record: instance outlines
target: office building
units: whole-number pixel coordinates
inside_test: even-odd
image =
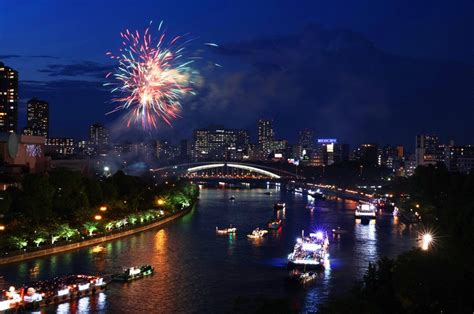
[[[364,143],[366,144],[361,144],[354,152],[354,159],[361,162],[367,165],[378,165],[379,163],[379,152],[377,144],[369,143]]]
[[[445,162],[445,154],[446,146],[440,144],[437,136],[429,135],[416,135],[416,144],[415,153],[416,163],[418,166],[423,165],[435,164],[439,162]]]
[[[299,144],[301,147],[301,149],[306,151],[308,155],[312,155],[312,153],[314,150],[315,142],[314,133],[312,130],[306,129],[299,132]]]
[[[8,133],[17,132],[18,114],[18,72],[0,62],[0,132],[4,132]]]
[[[272,151],[274,139],[274,132],[272,124],[272,120],[264,119],[260,119],[258,122],[258,143],[262,159],[266,159]]]
[[[42,136],[47,138],[49,134],[49,104],[45,101],[34,98],[27,101],[27,125],[24,131],[25,134],[36,136]]]
[[[57,156],[67,156],[74,155],[76,147],[75,146],[75,142],[73,138],[47,138],[46,141],[45,149],[45,153],[48,155]]]
[[[244,130],[226,129],[222,127],[210,127],[206,129],[199,129],[194,131],[194,149],[193,156],[195,160],[239,160],[244,159],[244,156],[248,156],[249,139],[248,132]]]
[[[109,144],[108,143],[108,132],[106,128],[102,125],[97,123],[90,125],[89,142],[91,145],[102,146]]]

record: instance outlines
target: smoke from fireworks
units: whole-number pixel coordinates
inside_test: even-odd
[[[186,45],[190,42],[179,35],[168,40],[162,30],[162,21],[158,28],[159,35],[155,40],[149,26],[142,35],[138,31],[134,32],[127,30],[121,33],[122,41],[122,47],[119,54],[115,55],[110,52],[106,54],[119,63],[115,71],[107,74],[107,78],[114,80],[103,85],[113,87],[110,93],[119,94],[112,101],[120,103],[112,112],[123,110],[129,110],[127,117],[127,127],[136,124],[145,129],[156,128],[161,120],[171,125],[171,121],[179,115],[183,98],[189,94],[193,94],[193,77],[198,74],[190,68],[190,64],[194,61],[186,55]]]

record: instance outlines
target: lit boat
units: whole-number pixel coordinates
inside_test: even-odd
[[[125,282],[134,280],[142,278],[150,275],[154,273],[154,268],[150,265],[142,265],[144,266],[131,267],[127,269],[124,270],[123,273],[114,275],[113,274],[112,278],[114,281],[118,281]]]
[[[329,242],[326,232],[320,231],[314,233],[310,233],[308,237],[304,237],[304,230],[302,233],[302,237],[297,239],[293,252],[288,255],[288,268],[297,268],[299,267],[313,269],[324,268],[329,256],[328,252]]]
[[[281,210],[286,208],[286,204],[283,202],[278,202],[274,204],[274,209],[277,210]]]
[[[332,229],[332,233],[336,235],[339,235],[347,233],[347,231],[343,229],[340,228],[342,227],[337,227],[337,229]]]
[[[268,224],[268,228],[271,229],[278,229],[280,226],[282,222],[281,219],[272,219]]]
[[[235,200],[236,198],[233,194],[230,198],[231,201]]]
[[[355,211],[355,218],[366,219],[375,219],[376,217],[376,208],[373,204],[367,203],[360,203],[357,207]]]
[[[237,230],[237,228],[233,227],[232,228],[232,224],[229,228],[221,229],[220,230],[217,226],[216,229],[216,233],[219,234],[232,234],[236,232]]]
[[[252,233],[247,235],[248,238],[253,239],[259,239],[264,237],[268,232],[269,231],[261,229],[257,228],[253,230]]]
[[[296,193],[298,193],[302,194],[303,193],[303,189],[301,188],[295,188],[294,191]]]
[[[28,286],[23,286],[18,290],[11,286],[8,291],[0,291],[0,312],[11,309],[32,311],[39,311],[40,307],[67,302],[79,298],[97,293],[106,288],[107,284],[102,277],[82,275],[71,275],[69,276],[36,282]]]

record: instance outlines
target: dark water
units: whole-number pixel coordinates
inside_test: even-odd
[[[77,302],[46,309],[52,313],[85,312],[108,313],[221,313],[233,308],[235,298],[240,296],[249,297],[260,295],[271,297],[289,297],[294,305],[306,312],[316,310],[319,303],[350,288],[355,280],[361,278],[370,261],[375,261],[382,256],[395,256],[415,245],[415,231],[397,223],[389,213],[380,215],[373,224],[365,225],[356,222],[353,216],[356,203],[337,199],[316,202],[316,208],[313,212],[305,206],[313,200],[306,196],[280,191],[274,187],[269,189],[226,190],[222,189],[202,189],[198,207],[193,212],[162,229],[153,230],[104,244],[106,253],[94,253],[92,247],[11,265],[0,267],[0,275],[5,277],[0,285],[16,284],[73,273],[98,274],[108,274],[120,272],[122,267],[148,263],[154,265],[156,270],[155,276],[126,284],[112,283],[105,292],[95,297],[81,299]],[[307,232],[321,228],[330,229],[340,226],[349,232],[338,238],[330,238],[330,266],[313,285],[307,288],[300,288],[286,284],[286,257],[291,251],[295,240],[304,228]],[[248,240],[245,235],[258,226],[264,227],[267,221],[274,216],[273,204],[281,199],[287,203],[284,224],[280,232],[272,232],[262,241]],[[234,237],[215,235],[215,226],[227,227],[231,223],[239,229]],[[235,201],[228,200],[233,193],[236,197]],[[264,191],[272,191],[272,195],[265,195]]]

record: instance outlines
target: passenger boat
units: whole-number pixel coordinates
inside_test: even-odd
[[[269,231],[265,230],[262,229],[257,228],[253,230],[252,233],[247,235],[248,238],[253,239],[259,239],[264,237],[268,232]]]
[[[326,232],[320,231],[314,233],[310,233],[308,237],[305,237],[303,230],[302,237],[297,239],[293,252],[288,255],[288,268],[320,269],[324,268],[329,256],[328,252],[329,242]]]
[[[359,203],[355,211],[355,218],[358,219],[375,219],[376,217],[376,208],[373,204],[367,203]]]
[[[154,272],[154,268],[150,265],[144,265],[140,266],[132,267],[125,269],[122,273],[118,274],[112,276],[112,280],[116,281],[125,282],[126,282],[142,278],[153,274]]]
[[[237,229],[238,228],[232,227],[232,224],[229,228],[221,229],[220,230],[217,226],[216,229],[216,233],[219,234],[231,234],[236,233]]]
[[[106,283],[102,277],[83,275],[73,275],[65,277],[55,278],[51,280],[39,281],[28,286],[24,286],[18,289],[12,286],[6,291],[1,291],[0,304],[0,312],[11,310],[21,311],[26,310],[30,311],[32,310],[37,311],[41,307],[53,304],[57,304],[70,301],[79,298],[97,293],[106,288]]]
[[[278,202],[274,204],[274,209],[277,210],[281,210],[286,208],[286,204],[283,202]]]
[[[268,226],[269,229],[274,229],[272,230],[278,229],[281,225],[282,222],[281,219],[271,219],[273,220],[269,221]]]

